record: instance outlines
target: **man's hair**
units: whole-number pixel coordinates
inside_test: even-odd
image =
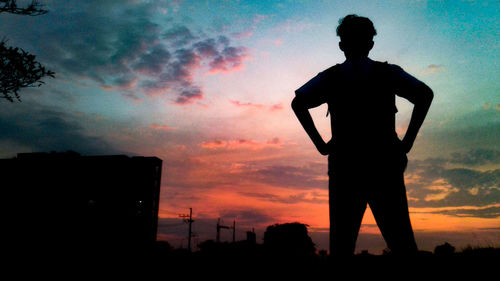
[[[336,30],[337,34],[342,40],[346,39],[348,40],[352,39],[363,40],[372,40],[377,33],[371,20],[365,17],[361,17],[354,14],[350,14],[339,20],[339,25]]]

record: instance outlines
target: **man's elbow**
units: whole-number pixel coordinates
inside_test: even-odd
[[[423,99],[425,104],[429,104],[430,105],[434,97],[434,94],[431,88],[424,84],[424,90]]]
[[[414,103],[416,104],[428,106],[430,105],[434,97],[434,93],[433,93],[432,89],[423,83],[421,83],[421,85],[418,90],[418,95],[416,95],[416,99]]]
[[[296,96],[292,101],[291,104],[292,109],[295,111],[301,107],[300,104],[301,106],[300,98]]]

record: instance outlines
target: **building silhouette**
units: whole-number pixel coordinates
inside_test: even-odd
[[[130,157],[123,155],[99,156],[84,156],[72,151],[59,153],[19,153],[16,157],[9,159],[0,159],[1,192],[4,194],[3,231],[8,238],[3,242],[19,251],[49,252],[74,253],[104,251],[127,251],[147,246],[156,241],[162,162],[159,158],[138,156]]]

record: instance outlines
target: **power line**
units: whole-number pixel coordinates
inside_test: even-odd
[[[165,224],[160,224],[161,227],[174,227],[181,226],[185,225],[185,222],[181,222],[183,223],[179,223]]]

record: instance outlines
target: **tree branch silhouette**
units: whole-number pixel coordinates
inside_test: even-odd
[[[32,87],[40,87],[44,82],[40,80],[46,76],[54,78],[55,73],[47,69],[40,63],[35,60],[35,56],[18,47],[8,47],[6,44],[7,40],[4,38],[0,43],[0,90],[1,94],[0,98],[4,98],[11,102],[16,100],[21,101],[19,93],[21,88]],[[26,7],[18,7],[16,0],[0,0],[0,13],[4,12],[21,15],[37,16],[45,14],[49,11],[42,9],[43,5],[34,0]]]
[[[33,0],[32,0],[30,4],[26,7],[18,7],[17,2],[16,0],[0,0],[0,13],[5,12],[22,15],[36,16],[45,14],[49,11],[42,9],[43,5],[38,2],[39,1]]]
[[[40,80],[42,77],[49,76],[53,78],[55,73],[47,69],[35,60],[35,55],[30,54],[22,49],[17,47],[7,47],[4,40],[0,44],[0,89],[4,98],[14,103],[14,98],[20,101],[19,90],[26,87],[40,87],[44,82]]]

